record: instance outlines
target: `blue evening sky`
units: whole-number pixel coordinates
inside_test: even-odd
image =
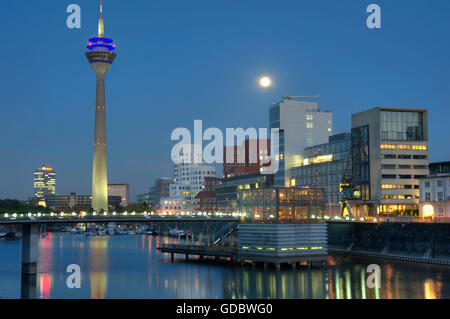
[[[109,183],[130,183],[132,202],[136,194],[145,192],[158,176],[172,176],[170,133],[176,127],[192,128],[194,119],[203,119],[203,127],[268,127],[268,106],[284,94],[301,95],[320,94],[319,107],[333,112],[334,131],[349,130],[351,113],[378,106],[428,108],[429,114],[430,161],[450,160],[450,41],[450,1],[356,0],[147,0],[116,1],[104,0],[105,35],[115,40],[118,55],[107,76],[106,93]],[[84,55],[88,38],[97,35],[98,2],[94,0],[0,1],[0,25],[2,45],[0,56],[0,197],[24,199],[32,195],[32,171],[44,163],[57,171],[57,194],[90,194],[94,124],[95,77]],[[366,6],[374,2],[381,6],[382,29],[370,31],[366,26]],[[71,3],[79,4],[82,10],[81,29],[67,29],[66,24],[66,7]],[[275,85],[267,90],[256,85],[260,75],[270,75]]]

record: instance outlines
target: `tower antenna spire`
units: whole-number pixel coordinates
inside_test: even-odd
[[[104,36],[104,28],[102,14],[102,0],[100,0],[100,15],[98,27],[98,36],[99,38],[103,38]]]

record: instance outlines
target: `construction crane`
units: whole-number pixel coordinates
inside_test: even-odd
[[[283,95],[283,99],[287,99],[290,100],[288,99],[299,98],[320,98],[320,95],[308,96],[297,96]]]

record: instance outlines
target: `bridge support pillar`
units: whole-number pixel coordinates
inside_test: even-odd
[[[185,260],[188,261],[189,259],[189,255],[187,254],[185,254]]]
[[[174,253],[171,253],[171,262],[174,262]]]
[[[38,225],[36,224],[27,223],[22,225],[22,253],[21,276],[21,299],[35,299],[37,290],[36,284],[37,278],[37,270],[38,248]]]

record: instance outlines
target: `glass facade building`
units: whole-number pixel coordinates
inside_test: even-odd
[[[247,222],[274,223],[278,224],[293,223],[304,223],[323,220],[324,210],[324,194],[323,189],[317,188],[304,188],[296,187],[284,188],[274,187],[272,188],[248,189],[239,190],[238,195],[238,206],[242,221]]]
[[[422,141],[424,137],[423,119],[423,115],[421,112],[395,111],[380,111],[381,121],[380,120],[381,127],[381,134],[382,140],[405,141]]]
[[[222,180],[221,184],[215,186],[214,188],[216,195],[217,208],[219,212],[225,212],[232,213],[237,211],[238,207],[238,194],[240,190],[247,190],[263,188],[273,185],[273,175],[255,174],[249,175],[244,175],[226,178]]]
[[[339,195],[341,182],[349,161],[351,145],[350,132],[343,132],[329,136],[329,143],[317,145],[305,149],[305,158],[302,165],[290,169],[291,182],[291,186],[303,186],[319,188],[323,188],[325,194],[324,200],[327,205],[332,204],[338,205],[340,200]],[[338,213],[340,208],[336,208]]]

